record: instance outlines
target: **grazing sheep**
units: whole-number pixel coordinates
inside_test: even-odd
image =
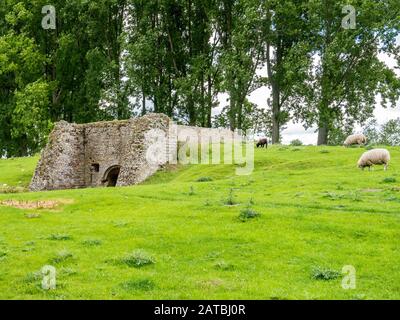
[[[384,166],[384,170],[388,170],[387,169],[390,159],[390,154],[388,150],[384,149],[372,149],[362,154],[357,164],[360,169],[361,167],[363,171],[366,166],[370,171],[372,165],[378,165],[383,164]]]
[[[265,145],[266,148],[268,148],[268,142],[267,138],[262,138],[261,140],[260,138],[256,145],[257,148],[261,146],[262,149]]]
[[[349,136],[348,136],[344,142],[344,146],[346,146],[346,147],[354,144],[358,144],[359,145],[364,144],[367,142],[367,138],[362,134],[354,134]]]

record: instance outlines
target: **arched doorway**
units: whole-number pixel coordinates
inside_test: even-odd
[[[103,182],[106,187],[115,187],[117,183],[120,171],[121,166],[113,166],[109,168],[105,171]]]

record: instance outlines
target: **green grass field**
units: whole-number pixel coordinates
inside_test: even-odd
[[[216,166],[194,165],[157,173],[142,185],[120,188],[106,188],[30,193],[0,193],[0,202],[8,200],[34,201],[55,200],[63,204],[55,208],[29,209],[0,205],[0,299],[400,299],[400,148],[390,148],[392,161],[386,173],[381,166],[370,172],[357,169],[356,162],[365,149],[336,147],[276,147],[255,151],[255,172],[249,176],[235,176],[235,166],[221,165]],[[27,187],[38,157],[0,161],[0,187]],[[54,265],[57,271],[57,289],[47,291],[42,289],[40,269],[45,265]],[[342,289],[342,268],[351,264],[356,270],[356,289]],[[240,213],[259,213],[253,219],[239,219]]]

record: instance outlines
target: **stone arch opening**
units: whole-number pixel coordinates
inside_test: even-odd
[[[109,168],[105,171],[103,182],[106,187],[115,187],[118,181],[119,173],[120,175],[120,170],[121,166],[116,165]]]

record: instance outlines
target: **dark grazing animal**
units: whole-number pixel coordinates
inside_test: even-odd
[[[262,138],[261,140],[260,138],[256,145],[257,149],[259,147],[263,148],[265,145],[265,148],[268,148],[268,142],[267,138]]]

